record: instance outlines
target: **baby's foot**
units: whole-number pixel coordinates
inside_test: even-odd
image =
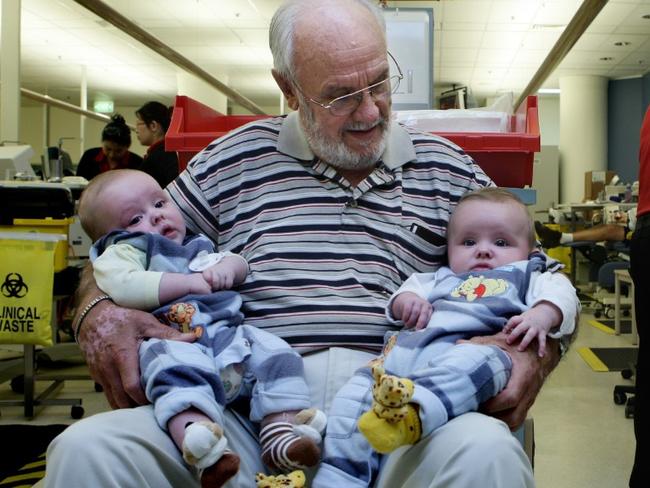
[[[238,472],[239,466],[239,457],[227,448],[227,441],[220,426],[212,422],[202,421],[189,424],[185,430],[185,435],[182,445],[183,458],[189,464],[199,469],[202,488],[219,487]]]
[[[269,468],[282,471],[289,471],[308,467],[316,465],[320,459],[320,449],[318,445],[321,441],[326,422],[326,417],[324,413],[315,409],[301,410],[293,419],[293,423],[288,421],[287,414],[274,414],[266,417],[263,422],[263,426],[260,432],[260,441],[262,449],[262,460]]]

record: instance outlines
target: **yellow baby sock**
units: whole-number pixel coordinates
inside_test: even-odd
[[[373,388],[373,400],[372,409],[362,415],[358,422],[359,429],[376,451],[380,453],[389,453],[401,446],[413,444],[421,438],[421,424],[417,408],[409,402],[413,395],[414,385],[410,380],[386,374],[381,366],[374,366],[372,371],[375,381]]]

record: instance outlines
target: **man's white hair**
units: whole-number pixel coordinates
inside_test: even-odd
[[[269,43],[274,62],[274,69],[286,80],[292,79],[295,75],[295,68],[293,61],[294,44],[293,46],[294,31],[297,20],[300,16],[314,10],[314,8],[323,6],[323,0],[287,0],[276,11],[271,21],[269,32]],[[328,6],[334,9],[353,3],[363,6],[374,15],[383,32],[386,30],[385,21],[382,11],[376,3],[370,0],[340,0],[338,1],[328,1]]]

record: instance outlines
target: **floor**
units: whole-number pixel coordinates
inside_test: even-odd
[[[574,345],[547,381],[531,412],[535,426],[535,476],[538,488],[609,488],[626,486],[633,458],[634,446],[633,421],[624,417],[624,407],[613,404],[612,393],[614,385],[624,383],[619,373],[593,372],[575,351],[581,346],[598,347],[630,347],[630,335],[613,336],[607,334],[586,323],[592,316],[583,315],[579,332]],[[102,394],[95,393],[92,381],[71,381],[66,383],[61,397],[82,397],[86,416],[109,408]],[[42,409],[31,424],[71,423],[70,407],[54,406]],[[26,422],[19,407],[1,407],[0,424]],[[0,385],[0,400],[20,398],[10,390],[9,382],[5,382]],[[82,364],[65,369],[74,372],[83,372],[85,368]]]

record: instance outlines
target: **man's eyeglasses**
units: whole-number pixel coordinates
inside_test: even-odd
[[[322,103],[306,96],[296,83],[296,88],[311,102],[329,110],[332,115],[337,116],[346,116],[352,113],[358,108],[362,101],[364,92],[367,92],[374,100],[387,99],[390,94],[395,93],[399,86],[400,82],[403,78],[403,74],[397,62],[390,52],[386,52],[397,68],[398,74],[389,77],[381,81],[356,91],[336,98],[326,103]]]

